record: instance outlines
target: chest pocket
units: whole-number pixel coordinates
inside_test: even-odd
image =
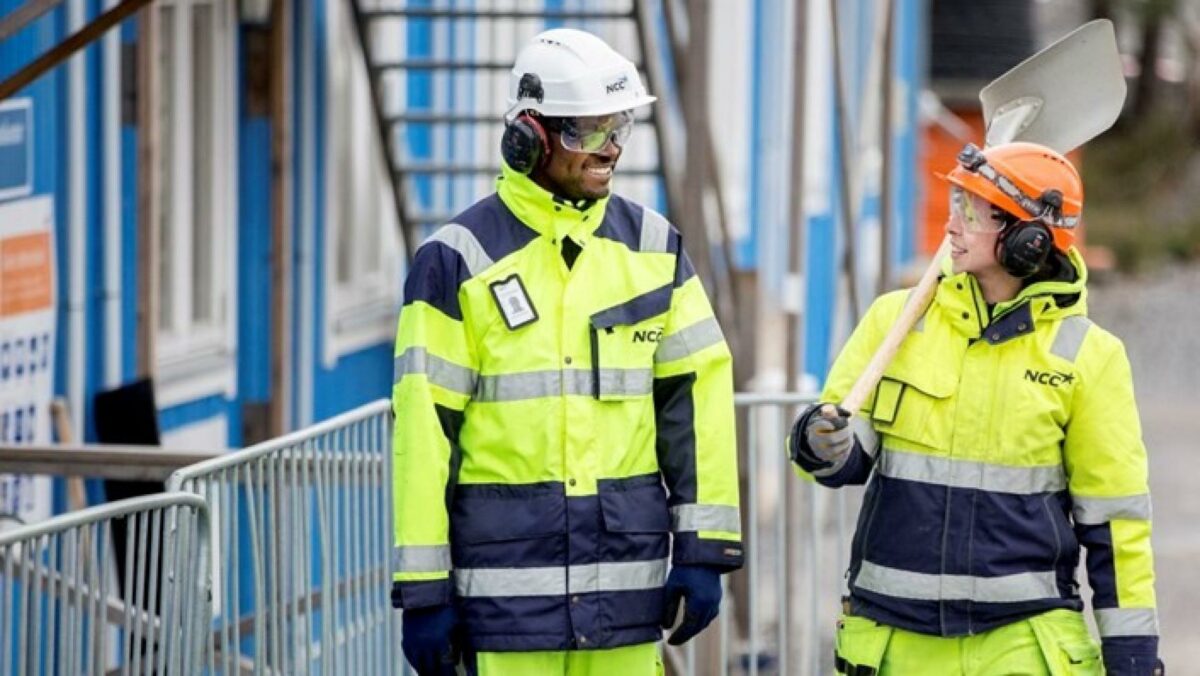
[[[672,287],[668,284],[591,315],[589,330],[591,355],[593,396],[599,400],[616,401],[648,396],[652,391],[654,353],[662,336],[670,303]]]
[[[945,450],[949,448],[952,434],[953,398],[957,385],[957,370],[948,364],[938,368],[919,362],[912,353],[905,355],[903,351],[889,367],[876,389],[872,403],[871,417],[878,432],[934,449]]]

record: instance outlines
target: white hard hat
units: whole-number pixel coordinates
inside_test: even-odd
[[[544,116],[561,117],[606,115],[650,104],[657,99],[648,94],[633,63],[615,51],[595,35],[576,29],[560,28],[545,31],[536,36],[519,52],[510,75],[508,98],[508,119],[523,110],[534,110]]]

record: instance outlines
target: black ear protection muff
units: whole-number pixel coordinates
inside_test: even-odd
[[[511,122],[507,123],[501,140],[501,152],[503,160],[514,170],[523,174],[528,174],[545,162],[550,154],[549,138],[543,124],[530,114],[523,112]],[[517,106],[522,100],[533,99],[540,103],[544,100],[544,90],[539,77],[534,73],[525,73],[519,82],[517,96]]]
[[[531,115],[522,112],[512,123],[507,124],[501,141],[501,151],[504,161],[514,170],[522,174],[528,174],[545,162],[549,155],[549,138],[543,125]]]
[[[1053,238],[1048,226],[1038,221],[1019,221],[1004,228],[997,239],[996,250],[997,260],[1004,269],[1015,278],[1023,279],[1032,276],[1044,265],[1054,245]]]
[[[1012,276],[1022,279],[1029,277],[1038,272],[1045,263],[1054,247],[1053,235],[1044,221],[1016,221],[1006,226],[1001,232],[997,240],[996,257],[1001,266]],[[1051,188],[1044,191],[1038,201],[1045,207],[1044,216],[1053,219],[1061,219],[1062,194],[1059,190]]]

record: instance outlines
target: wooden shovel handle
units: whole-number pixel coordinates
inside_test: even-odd
[[[946,236],[921,278],[910,294],[899,316],[886,335],[870,361],[840,405],[853,414],[859,411],[882,377],[884,372],[896,354],[905,337],[927,309],[936,289],[942,260],[949,250],[949,237]]]

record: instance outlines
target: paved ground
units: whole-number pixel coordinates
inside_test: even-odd
[[[1133,368],[1145,439],[1150,455],[1152,493],[1154,501],[1154,537],[1161,628],[1163,635],[1161,652],[1170,674],[1200,675],[1200,511],[1200,286],[1200,264],[1138,279],[1114,279],[1093,286],[1089,302],[1091,318],[1124,339]]]

